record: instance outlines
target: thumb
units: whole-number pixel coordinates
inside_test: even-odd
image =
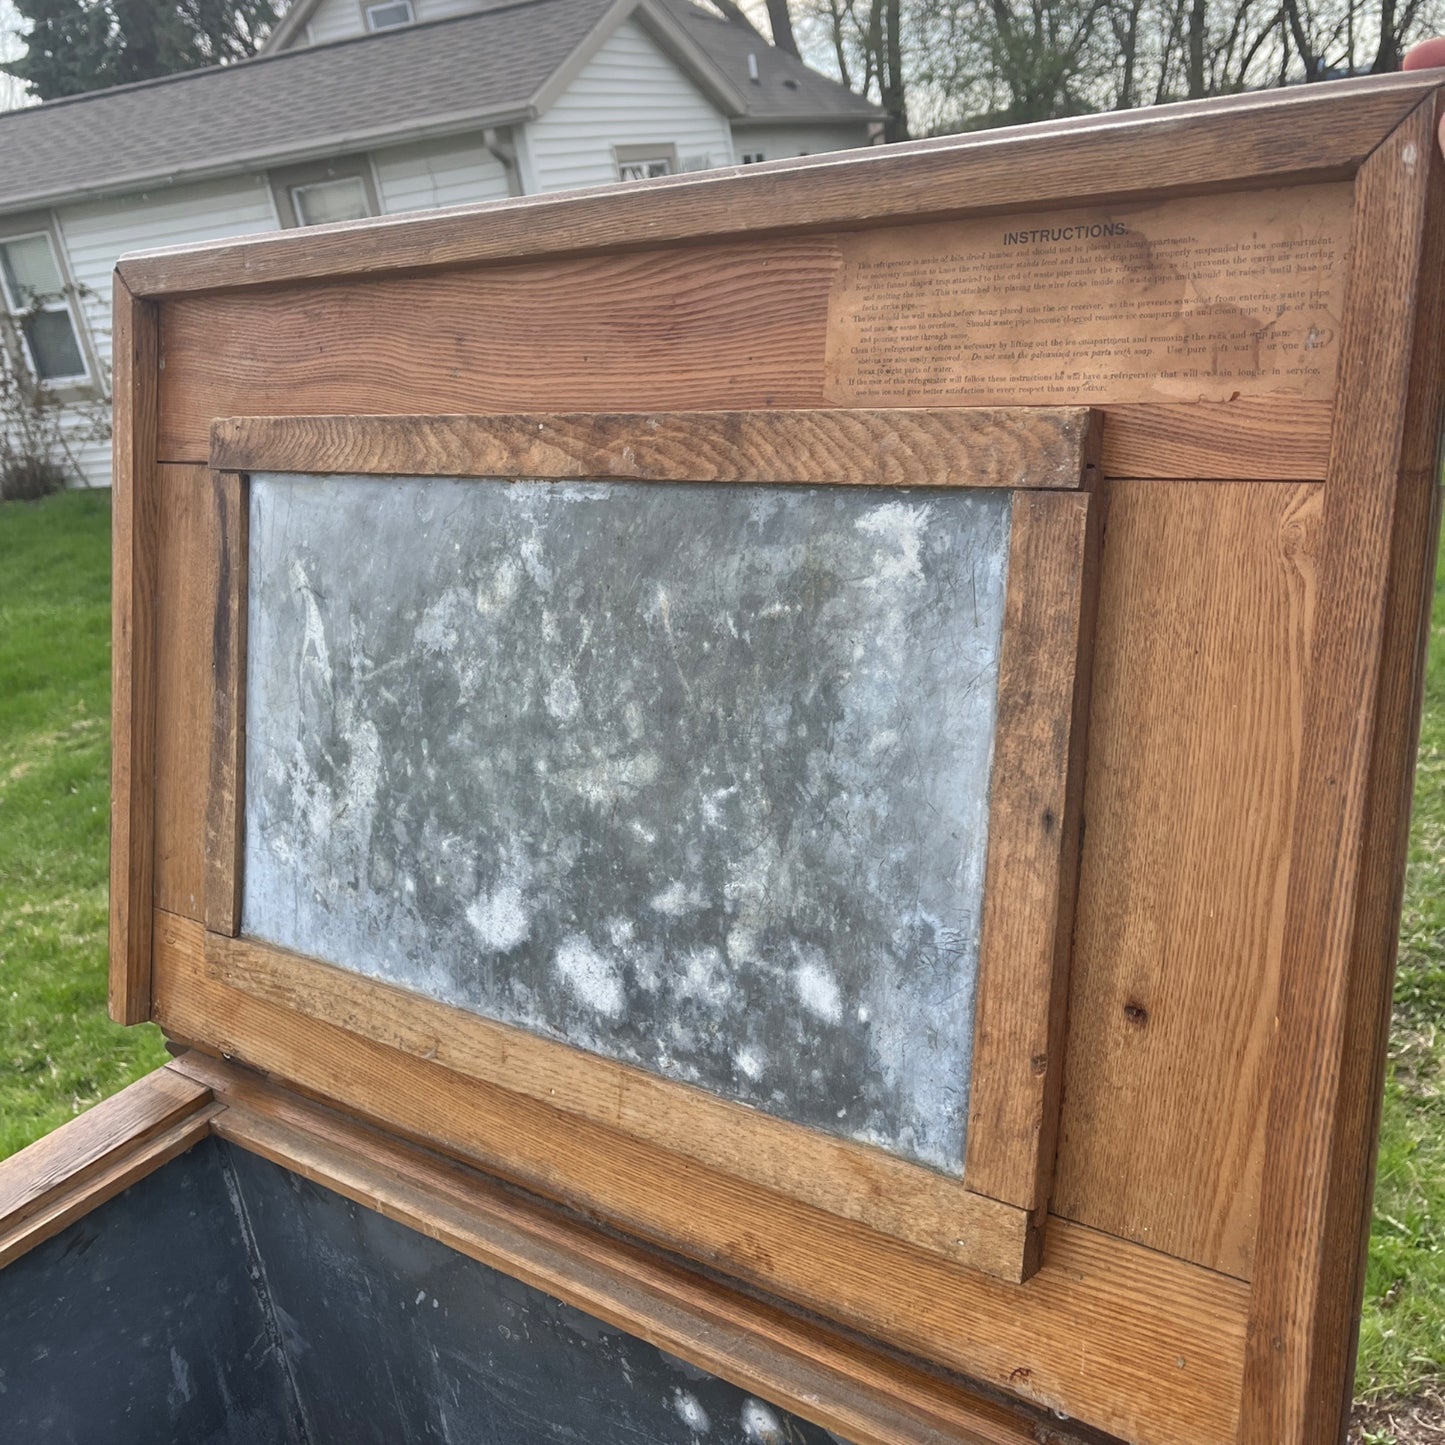
[[[1413,47],[1403,58],[1402,67],[1405,71],[1432,69],[1438,67],[1445,67],[1445,36],[1423,41]],[[1439,140],[1442,153],[1445,153],[1445,115],[1442,115],[1439,131]]]

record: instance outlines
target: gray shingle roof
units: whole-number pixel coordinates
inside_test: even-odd
[[[594,28],[616,0],[518,0],[479,13],[335,43],[284,51],[235,65],[200,70],[0,114],[0,210],[15,210],[69,195],[132,189],[174,177],[215,173],[253,163],[308,157],[386,137],[498,121],[525,111],[531,98]]]
[[[748,121],[851,120],[882,119],[879,107],[811,68],[795,57],[768,44],[757,34],[685,0],[660,0],[663,9],[722,72],[743,98]],[[750,80],[748,55],[757,57],[758,81]]]

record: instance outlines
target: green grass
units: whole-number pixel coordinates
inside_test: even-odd
[[[125,1030],[109,1022],[105,1009],[109,752],[110,508],[107,493],[69,493],[38,503],[0,503],[0,1157],[13,1152],[153,1068],[165,1057],[155,1028]]]
[[[1357,1393],[1361,1398],[1413,1394],[1426,1384],[1445,1380],[1445,549],[1442,545],[1436,577],[1423,718],[1415,790],[1391,1043],[1358,1370]]]
[[[109,500],[107,494],[71,493],[36,504],[0,504],[0,1157],[12,1152],[161,1062],[164,1055],[156,1029],[121,1030],[105,1018],[106,873],[109,727]],[[1365,1399],[1410,1395],[1445,1376],[1445,556],[1437,580],[1388,1083],[1359,1365],[1359,1394]]]

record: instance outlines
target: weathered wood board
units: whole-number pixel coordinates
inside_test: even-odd
[[[1011,507],[1010,492],[252,476],[242,932],[947,1171],[962,1173]]]

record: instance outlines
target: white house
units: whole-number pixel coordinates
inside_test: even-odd
[[[877,108],[771,46],[750,28],[682,0],[297,0],[262,56],[244,63],[202,70],[0,114],[0,364],[25,365],[66,406],[65,419],[79,481],[109,484],[109,448],[93,419],[108,397],[110,272],[124,251],[598,184],[868,144],[877,127]]]

